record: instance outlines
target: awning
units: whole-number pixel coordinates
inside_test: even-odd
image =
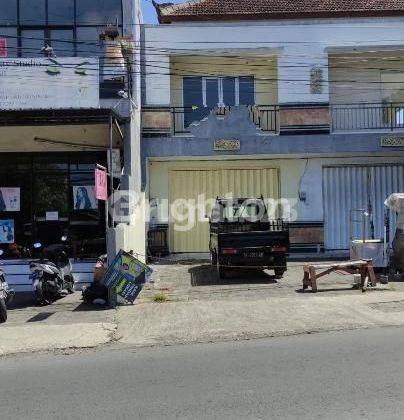
[[[90,124],[104,124],[109,122],[111,115],[119,124],[124,122],[128,119],[120,115],[111,109],[105,109],[95,108],[93,109],[68,109],[46,110],[14,110],[0,111],[0,126],[24,126],[47,125],[64,125],[73,124],[77,125]]]

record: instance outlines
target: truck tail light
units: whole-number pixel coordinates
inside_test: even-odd
[[[287,252],[287,247],[283,246],[273,246],[271,249],[272,252]]]
[[[223,248],[222,250],[222,254],[231,255],[237,254],[237,250],[233,248]]]

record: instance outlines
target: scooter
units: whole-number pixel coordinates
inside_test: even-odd
[[[7,306],[12,300],[14,296],[14,291],[10,289],[6,280],[5,274],[3,270],[0,268],[0,323],[3,323],[7,321]],[[0,256],[3,255],[4,251],[0,249]]]
[[[64,244],[57,244],[46,247],[42,252],[42,258],[38,261],[31,261],[29,266],[30,268],[33,291],[37,302],[43,305],[49,304],[61,297],[64,291],[70,294],[74,293],[74,282],[71,264],[66,252],[66,248]],[[38,242],[34,244],[34,249],[37,251],[42,248],[42,244]],[[62,237],[62,242],[66,241],[67,237]]]

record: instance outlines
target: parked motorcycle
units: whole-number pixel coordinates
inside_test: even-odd
[[[61,297],[64,291],[67,291],[69,294],[74,293],[74,282],[71,264],[66,251],[66,246],[63,244],[55,244],[44,248],[41,254],[41,259],[38,261],[31,261],[30,266],[32,285],[36,300],[41,304],[49,304]],[[38,242],[34,244],[34,249],[38,252],[42,247],[42,243]],[[66,237],[62,237],[62,242],[66,241]]]
[[[14,295],[14,291],[10,289],[6,280],[6,279],[4,271],[0,268],[0,323],[3,323],[7,321],[7,306],[11,301],[12,300]],[[4,250],[0,250],[0,256],[3,255]]]

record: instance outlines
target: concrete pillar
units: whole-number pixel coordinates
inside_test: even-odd
[[[117,226],[108,230],[107,237],[108,257],[114,255],[121,249],[134,252],[140,260],[145,260],[146,252],[146,221],[144,205],[144,192],[142,192],[141,151],[140,135],[141,131],[141,90],[140,67],[140,23],[142,23],[142,17],[139,0],[124,0],[124,35],[132,38],[134,50],[131,58],[132,66],[132,81],[131,100],[128,100],[129,113],[130,117],[125,127],[123,151],[124,155],[124,170],[121,179],[121,187],[119,192],[121,199],[113,202],[122,204],[122,197],[127,196],[123,201],[124,207],[128,207],[124,218],[116,217]]]

